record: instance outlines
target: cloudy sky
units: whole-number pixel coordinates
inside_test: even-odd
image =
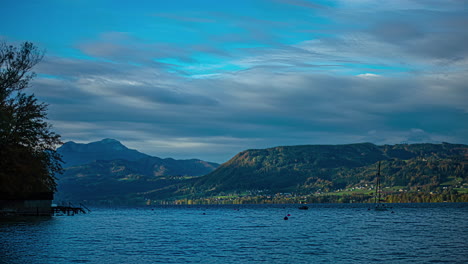
[[[47,52],[43,60],[34,70],[38,74],[30,91],[49,104],[49,119],[64,141],[87,142],[108,138],[118,139],[128,146],[159,157],[194,158],[223,162],[244,149],[303,144],[341,144],[363,142],[382,144],[434,142],[468,143],[468,0],[338,0],[334,1],[278,0],[249,0],[223,1],[215,0],[127,1],[105,0],[52,0],[46,1],[2,0],[2,23],[0,27],[0,41],[15,43],[30,41]]]

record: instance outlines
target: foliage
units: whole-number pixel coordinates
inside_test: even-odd
[[[332,203],[372,202],[378,161],[382,164],[381,168],[382,180],[386,202],[453,202],[468,201],[468,194],[464,193],[468,184],[468,162],[466,158],[468,146],[452,144],[426,144],[377,146],[369,143],[359,144],[328,146],[295,146],[243,151],[211,173],[200,177],[191,177],[183,175],[201,175],[192,173],[197,167],[208,172],[206,165],[191,162],[187,164],[179,163],[169,159],[159,159],[154,157],[132,161],[117,160],[107,161],[97,161],[84,165],[68,168],[61,180],[61,192],[70,195],[62,199],[77,200],[105,204],[127,204],[132,202],[142,204],[236,204],[259,203]]]
[[[429,202],[446,201],[467,201],[468,195],[461,193],[453,193],[451,197],[444,194],[449,190],[461,189],[465,190],[468,185],[468,146],[457,144],[406,144],[377,146],[369,143],[359,144],[328,146],[295,146],[243,151],[211,173],[176,189],[170,187],[153,193],[149,197],[156,200],[185,202],[184,198],[193,203],[267,203],[271,202],[282,203],[315,202],[370,202],[373,194],[378,161],[382,161],[382,182],[388,202],[396,202],[425,201]],[[290,196],[278,197],[277,193],[292,193]],[[219,199],[220,195],[231,197],[228,199]],[[246,192],[250,195],[238,195]]]
[[[186,167],[191,172],[193,167],[180,164],[164,162],[171,160],[154,158],[135,161],[100,161],[67,169],[61,184],[73,200],[85,199],[104,204],[127,203],[131,201],[142,204],[236,204],[259,203],[332,203],[372,202],[378,162],[381,161],[382,183],[386,202],[453,202],[468,201],[468,194],[462,192],[468,185],[468,146],[453,144],[425,144],[377,146],[369,143],[359,144],[328,146],[295,146],[243,151],[211,173],[200,177],[183,177],[186,173],[180,170]]]
[[[105,200],[117,200],[122,201],[123,197],[138,193],[142,193],[165,188],[172,185],[176,185],[182,182],[186,183],[194,178],[208,173],[214,170],[219,164],[194,159],[188,160],[177,160],[169,158],[165,159],[145,155],[144,158],[133,160],[118,159],[106,160],[98,160],[82,165],[65,168],[63,175],[59,177],[59,182],[58,191],[56,195],[56,200],[75,201],[92,200],[96,201]],[[89,153],[107,148],[99,144],[90,143],[86,148],[86,152],[76,149],[64,152],[64,159],[67,159],[67,155],[76,156],[77,153]],[[115,157],[114,156],[102,155],[103,159]],[[122,144],[122,148],[127,149]],[[101,150],[100,153],[106,153]]]
[[[301,190],[305,193],[316,192],[324,192],[372,183],[377,172],[377,161],[383,160],[382,171],[386,176],[383,183],[387,186],[404,186],[417,188],[424,187],[437,186],[451,177],[467,178],[468,168],[464,155],[468,150],[466,145],[442,144],[386,145],[381,147],[368,143],[358,144],[327,146],[302,146],[280,147],[262,150],[248,150],[240,153],[213,172],[202,178],[196,183],[195,187],[213,192],[237,190],[260,190],[267,189],[273,192],[287,192],[293,190]],[[404,148],[404,152],[398,151]]]
[[[0,193],[5,196],[14,197],[20,197],[32,193],[54,191],[56,186],[54,174],[61,171],[60,157],[55,151],[55,146],[60,143],[60,136],[51,130],[51,125],[46,122],[47,116],[47,104],[38,102],[34,95],[28,95],[23,92],[35,75],[31,70],[43,57],[42,53],[32,43],[26,42],[19,47],[0,43]]]

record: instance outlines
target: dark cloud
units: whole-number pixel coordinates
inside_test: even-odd
[[[111,64],[107,62],[98,60],[91,60],[71,58],[67,58],[51,56],[46,56],[36,67],[34,70],[39,74],[44,74],[58,77],[62,78],[73,79],[82,76],[99,75],[112,74],[116,75],[123,74],[126,70],[125,68],[129,67],[132,68],[132,65],[128,65],[124,68],[117,64]]]
[[[278,72],[257,68],[226,74],[214,79],[192,79],[160,72],[153,77],[154,69],[142,66],[129,70],[124,64],[117,67],[112,63],[100,63],[100,75],[96,76],[93,71],[82,71],[82,75],[73,77],[67,75],[82,67],[81,63],[71,62],[65,68],[62,60],[56,66],[66,70],[53,70],[53,63],[45,68],[49,71],[63,74],[62,78],[37,78],[34,88],[44,101],[50,102],[50,116],[58,130],[69,139],[85,141],[101,137],[116,137],[155,155],[171,155],[208,158],[218,161],[220,157],[226,158],[245,148],[264,147],[275,145],[317,143],[346,143],[358,141],[371,141],[377,143],[415,139],[412,131],[425,131],[424,138],[433,140],[443,139],[442,132],[437,128],[448,113],[460,119],[466,119],[467,77],[457,74],[439,76],[421,75],[395,78],[375,75],[352,76],[286,70],[279,67]],[[155,143],[149,148],[138,142],[139,140]],[[467,130],[461,121],[456,131]],[[439,115],[434,116],[432,108],[437,106]],[[126,75],[122,75],[120,67],[127,69]],[[408,115],[407,124],[401,117]],[[326,134],[338,136],[332,139]],[[377,135],[368,131],[379,131]],[[447,139],[457,139],[456,135]]]
[[[129,146],[157,156],[180,158],[194,157],[223,162],[243,149],[298,144],[336,144],[362,142],[390,144],[404,142],[452,142],[467,143],[468,123],[468,74],[466,15],[466,6],[459,10],[457,2],[450,2],[438,11],[439,2],[431,2],[430,8],[423,8],[420,2],[399,0],[397,4],[369,5],[369,9],[357,8],[348,10],[349,1],[337,2],[337,8],[322,8],[307,1],[276,1],[277,6],[287,6],[292,9],[306,5],[334,21],[329,30],[325,26],[313,38],[287,42],[283,30],[295,31],[294,21],[277,21],[239,15],[213,13],[200,19],[187,15],[158,14],[158,18],[176,20],[188,27],[198,24],[211,24],[212,19],[227,30],[214,33],[199,33],[206,41],[202,43],[176,44],[143,40],[126,33],[113,32],[102,34],[98,39],[80,42],[76,47],[86,55],[80,59],[47,56],[36,69],[38,76],[32,89],[39,97],[50,104],[50,119],[64,139],[85,142],[111,137],[121,140]],[[202,56],[222,58],[211,65]],[[169,59],[183,63],[161,63],[158,59]],[[298,22],[300,26],[314,26],[315,22]],[[219,70],[224,67],[233,66],[234,70]],[[245,46],[228,48],[240,43]],[[239,29],[229,32],[232,27]]]
[[[467,59],[468,53],[468,46],[463,44],[468,42],[468,31],[462,31],[455,34],[451,33],[432,33],[426,37],[418,39],[407,45],[408,52],[422,56],[430,57],[441,60],[446,61],[456,61],[463,60]]]
[[[416,26],[409,23],[406,23],[402,21],[391,21],[389,22],[383,22],[372,25],[370,32],[372,34],[378,38],[386,42],[394,43],[400,45],[404,45],[405,42],[413,40],[424,37],[424,33],[421,29]]]
[[[414,59],[444,63],[466,59],[468,52],[466,43],[468,36],[466,29],[468,24],[467,15],[467,6],[460,1],[449,1],[445,2],[435,1],[428,1],[423,4],[419,1],[395,1],[395,5],[390,2],[374,6],[372,5],[363,10],[355,9],[343,9],[335,14],[341,23],[353,24],[355,28],[342,30],[339,38],[333,39],[339,43],[349,44],[350,35],[361,45],[363,49],[367,49],[374,54],[381,52],[383,57],[389,54],[393,56],[396,54],[412,63]],[[333,44],[327,39],[327,43]]]
[[[83,42],[76,47],[85,54],[93,57],[110,60],[116,62],[153,64],[156,59],[171,57],[186,62],[195,62],[190,56],[191,52],[176,45],[165,43],[148,43],[141,39],[135,37],[128,33],[122,32],[111,32],[101,34],[99,40]]]

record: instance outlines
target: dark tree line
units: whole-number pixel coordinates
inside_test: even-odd
[[[59,135],[52,131],[51,126],[47,121],[47,104],[39,102],[33,94],[26,94],[25,90],[35,76],[31,69],[43,59],[43,52],[31,43],[26,42],[17,47],[0,42],[0,196],[7,197],[22,197],[37,193],[52,192],[56,189],[54,174],[62,171],[60,155],[56,152],[56,146],[61,143]]]

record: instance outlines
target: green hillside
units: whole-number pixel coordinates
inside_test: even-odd
[[[459,144],[408,144],[378,146],[368,143],[361,144],[285,146],[266,149],[256,149],[243,151],[214,171],[183,186],[170,186],[144,194],[151,199],[171,199],[200,200],[224,197],[233,200],[242,198],[247,201],[260,197],[287,193],[290,196],[335,196],[352,195],[359,201],[364,201],[372,196],[378,161],[382,161],[383,184],[388,195],[404,196],[410,193],[427,193],[433,195],[449,192],[463,196],[467,189],[468,161],[468,146]]]
[[[128,160],[99,160],[83,165],[66,168],[65,173],[59,180],[58,200],[73,201],[86,201],[94,203],[134,204],[143,203],[251,203],[322,202],[368,202],[372,200],[378,162],[381,161],[381,171],[385,197],[388,202],[401,202],[468,201],[468,146],[459,144],[406,144],[378,146],[370,143],[361,144],[284,146],[265,149],[254,149],[241,152],[222,165],[196,160],[185,161],[152,157],[132,161]]]
[[[118,160],[99,160],[87,164],[66,168],[63,175],[59,175],[58,184],[58,191],[55,196],[56,201],[90,201],[108,203],[106,202],[125,204],[130,204],[141,200],[137,194],[172,185],[182,182],[186,183],[188,179],[201,176],[214,170],[218,164],[195,159],[185,160],[177,160],[169,158],[165,159],[154,157],[149,157],[133,161],[120,159]]]

